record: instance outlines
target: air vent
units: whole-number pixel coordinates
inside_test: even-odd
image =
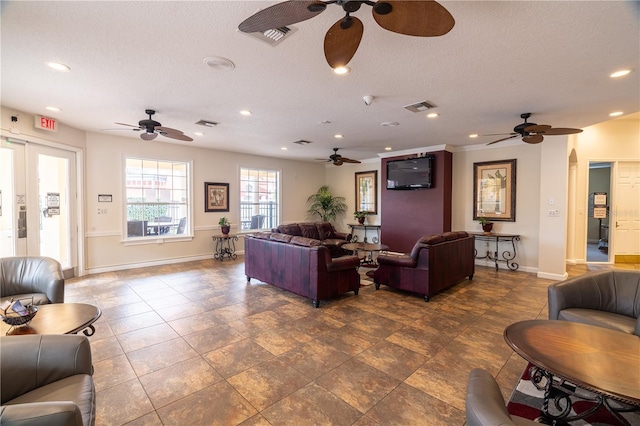
[[[270,29],[263,32],[243,33],[249,36],[253,37],[266,43],[272,46],[276,46],[277,45],[290,36],[297,30],[295,27],[288,27],[284,26],[273,29]]]
[[[415,113],[427,111],[429,109],[434,108],[437,106],[427,101],[423,101],[417,103],[405,106],[403,107],[406,109]]]
[[[307,145],[312,143],[311,141],[303,140],[297,140],[299,141],[294,141],[293,143],[301,145]]]
[[[206,120],[201,120],[195,123],[196,124],[208,127],[214,127],[218,125],[220,123]]]

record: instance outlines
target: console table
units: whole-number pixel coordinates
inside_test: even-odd
[[[381,225],[363,224],[348,224],[351,230],[351,238],[350,242],[354,243],[358,241],[358,236],[354,234],[354,230],[359,229],[364,230],[364,237],[363,242],[368,244],[367,231],[371,230],[376,232],[376,236],[372,238],[372,242],[376,244],[380,243],[380,231]]]
[[[212,238],[214,240],[215,244],[214,258],[223,261],[226,255],[227,258],[236,260],[237,256],[235,253],[236,249],[235,247],[235,243],[238,239],[237,235],[227,234],[220,235],[213,235]]]
[[[516,255],[516,247],[515,243],[520,240],[520,235],[514,234],[493,233],[473,232],[468,232],[469,234],[474,236],[476,240],[487,241],[491,242],[495,241],[495,251],[487,250],[485,256],[478,256],[478,251],[474,248],[474,255],[476,259],[488,259],[494,261],[496,272],[499,269],[498,262],[504,262],[510,270],[516,271],[519,267],[518,263],[514,262]],[[500,253],[499,247],[500,243],[504,243],[511,244],[511,250],[505,250]]]

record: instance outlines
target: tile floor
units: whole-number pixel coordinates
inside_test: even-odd
[[[514,321],[547,317],[546,288],[551,283],[532,274],[477,267],[473,281],[465,281],[425,303],[422,298],[382,286],[377,292],[373,285],[364,285],[357,297],[350,293],[313,309],[310,301],[260,282],[245,283],[243,256],[234,261],[210,260],[92,275],[66,281],[66,301],[96,304],[104,311],[91,338],[97,395],[97,425],[428,425],[464,425],[464,401],[467,376],[472,367],[483,367],[496,376],[507,399],[526,364],[503,341],[502,330]],[[588,265],[569,267],[571,276],[587,272]],[[620,265],[638,270],[638,265]]]

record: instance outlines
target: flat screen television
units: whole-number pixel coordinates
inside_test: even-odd
[[[432,174],[434,159],[434,155],[425,155],[427,156],[400,160],[387,161],[387,183],[386,188],[390,190],[405,190],[431,188],[432,184]]]

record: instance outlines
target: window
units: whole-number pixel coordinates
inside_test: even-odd
[[[190,165],[184,162],[131,158],[125,158],[125,183],[127,238],[162,237],[169,237],[182,234],[190,234],[191,226],[188,219],[190,215]]]
[[[280,214],[279,207],[279,171],[244,168],[241,168],[240,173],[240,210],[241,230],[271,229],[278,226]]]

